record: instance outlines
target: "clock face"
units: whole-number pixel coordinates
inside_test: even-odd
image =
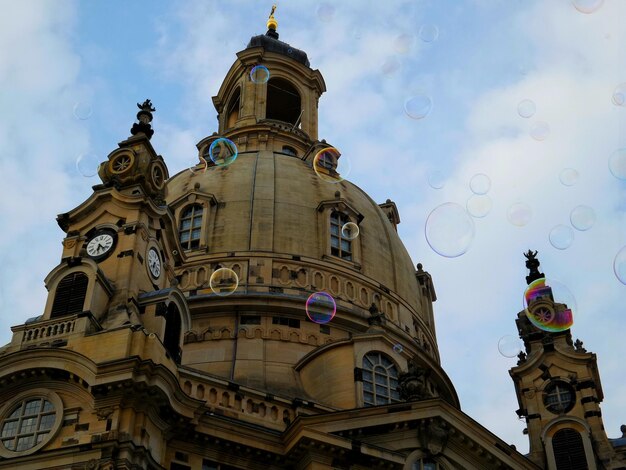
[[[148,267],[151,274],[153,278],[158,279],[161,273],[161,261],[157,251],[155,248],[150,248],[148,255]]]
[[[88,243],[86,249],[87,253],[91,258],[98,259],[102,259],[110,254],[112,251],[115,241],[114,235],[110,233],[106,232],[100,232],[95,235]]]

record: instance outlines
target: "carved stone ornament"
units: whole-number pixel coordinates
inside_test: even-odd
[[[369,308],[370,316],[368,320],[369,325],[374,326],[372,325],[382,326],[385,322],[385,316],[384,312],[379,312],[378,309],[373,302]]]
[[[63,242],[64,247],[68,249],[69,249],[73,248],[76,244],[76,239],[65,239]]]
[[[446,422],[430,419],[421,421],[419,427],[419,438],[422,448],[426,450],[430,456],[436,456],[442,453],[446,447],[450,431]]]
[[[111,407],[104,407],[106,408],[101,408],[96,410],[95,412],[99,420],[104,420],[109,418],[113,412],[115,410]]]
[[[398,391],[401,398],[406,401],[416,401],[433,398],[434,394],[429,390],[428,383],[428,376],[430,371],[417,365],[412,359],[409,363],[408,371],[399,375],[398,382],[399,380]]]

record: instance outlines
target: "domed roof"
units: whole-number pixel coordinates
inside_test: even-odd
[[[191,190],[212,195],[218,203],[206,258],[213,258],[230,253],[261,252],[287,258],[298,257],[334,266],[338,273],[348,273],[385,292],[389,291],[402,304],[414,311],[420,311],[418,287],[412,262],[394,227],[383,210],[359,187],[346,180],[334,184],[322,180],[307,161],[280,152],[265,150],[240,153],[235,162],[227,166],[211,166],[205,172],[185,170],[168,181],[168,203],[184,198]],[[359,223],[360,235],[353,241],[355,260],[348,261],[332,255],[328,248],[328,232],[324,227],[330,223],[324,211],[326,206],[351,215],[351,220]]]

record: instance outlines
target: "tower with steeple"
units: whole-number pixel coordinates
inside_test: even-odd
[[[530,250],[524,254],[529,275],[525,277],[529,287],[526,291],[527,308],[518,313],[516,321],[519,334],[524,343],[524,351],[520,353],[517,365],[510,370],[520,407],[517,411],[518,416],[525,418],[530,445],[529,458],[544,469],[577,469],[616,468],[610,463],[616,461],[616,455],[604,429],[600,404],[604,397],[595,354],[586,350],[580,340],[573,341],[570,329],[575,314],[568,307],[554,298],[551,282],[539,269],[540,263],[535,252]]]

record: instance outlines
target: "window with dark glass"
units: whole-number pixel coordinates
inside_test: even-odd
[[[88,276],[82,272],[74,272],[64,277],[59,283],[56,290],[51,313],[51,318],[78,313],[82,313],[88,285]]]
[[[397,390],[398,384],[398,370],[395,364],[385,355],[379,352],[372,352],[365,355],[363,359],[363,368],[362,372],[363,388],[363,397],[365,406],[372,406],[392,403],[401,401]]]
[[[555,381],[546,388],[544,396],[544,404],[549,411],[556,414],[567,412],[573,407],[575,399],[575,393],[571,385],[561,381]]]
[[[181,357],[180,339],[181,329],[181,320],[179,311],[177,307],[174,303],[170,303],[167,309],[166,318],[166,326],[164,336],[163,344],[165,348],[176,363],[180,363]]]
[[[352,248],[352,241],[344,237],[350,234],[343,233],[342,228],[350,219],[344,214],[334,211],[332,211],[330,218],[331,255],[350,261],[353,259]]]
[[[414,462],[412,466],[412,470],[441,470],[441,469],[435,461],[431,459],[421,459],[415,462]]]
[[[272,324],[279,325],[288,326],[294,328],[300,328],[300,320],[296,319],[281,317],[272,317]]]
[[[296,88],[286,80],[279,78],[271,78],[267,83],[267,93],[266,118],[273,119],[286,122],[295,126],[299,121],[301,117],[301,98]]]
[[[552,444],[557,470],[588,470],[587,460],[581,435],[578,431],[570,428],[565,428],[556,432],[552,439]]]
[[[48,435],[54,424],[56,416],[56,412],[52,403],[44,398],[31,398],[23,399],[0,423],[0,440],[3,446],[8,450],[18,452],[30,449],[43,441]]]
[[[182,247],[187,250],[191,249],[198,248],[200,244],[202,220],[203,216],[203,207],[198,204],[194,204],[184,209],[181,214],[179,232],[179,237]]]

